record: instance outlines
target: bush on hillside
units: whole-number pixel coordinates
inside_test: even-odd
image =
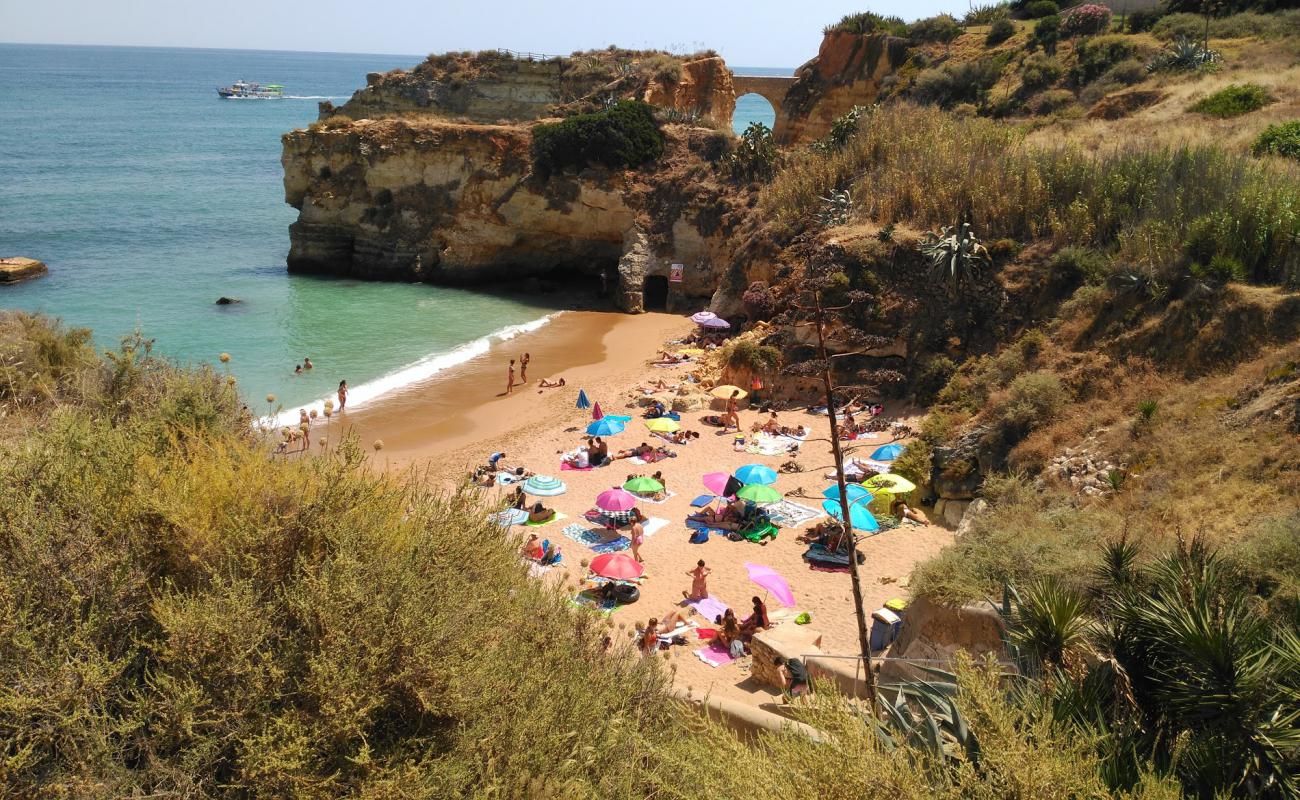
[[[1152,60],[1148,67],[1150,71],[1180,72],[1193,71],[1214,71],[1222,57],[1217,51],[1205,48],[1201,41],[1185,38],[1179,38]]]
[[[1041,371],[1020,375],[1011,382],[1006,395],[994,411],[994,416],[1008,432],[1018,439],[1033,430],[1053,421],[1070,398],[1059,377],[1050,372]]]
[[[1142,60],[1135,58],[1129,58],[1116,63],[1101,76],[1100,83],[1107,85],[1115,85],[1128,86],[1136,84],[1146,79],[1149,73],[1146,66]]]
[[[1035,25],[1033,33],[1028,44],[1031,51],[1040,47],[1048,54],[1054,54],[1060,37],[1060,25],[1061,21],[1058,15],[1053,14],[1040,18]]]
[[[1076,96],[1070,89],[1050,89],[1036,96],[1029,102],[1029,106],[1035,115],[1046,115],[1054,113],[1069,106],[1075,102]]]
[[[961,24],[951,15],[946,13],[912,22],[908,27],[908,36],[912,41],[920,43],[936,43],[949,44],[960,36],[963,31]]]
[[[752,122],[741,135],[735,147],[726,159],[726,169],[733,179],[745,181],[766,180],[772,176],[776,169],[778,153],[773,137],[773,131],[761,122]]]
[[[973,7],[963,16],[963,25],[972,26],[993,24],[1002,19],[1006,19],[1010,16],[1011,8],[1010,4],[1005,1],[994,4]]]
[[[1079,282],[1091,285],[1102,285],[1110,274],[1110,261],[1104,254],[1092,249],[1074,246],[1068,246],[1058,251],[1052,258],[1050,265],[1053,274],[1059,275],[1070,283]]]
[[[1214,255],[1207,264],[1193,263],[1188,270],[1192,276],[1198,279],[1220,284],[1245,281],[1249,277],[1242,263],[1234,257],[1225,255]]]
[[[1187,111],[1222,118],[1229,118],[1243,115],[1261,108],[1276,101],[1264,87],[1250,83],[1239,85],[1230,85],[1208,96],[1188,107]]]
[[[764,345],[749,339],[737,339],[727,345],[723,353],[723,361],[731,368],[757,373],[773,373],[781,366],[782,352],[774,346]]]
[[[1253,145],[1252,150],[1256,155],[1273,155],[1300,160],[1300,120],[1271,125],[1258,136]]]
[[[1300,619],[1300,537],[1296,536],[1296,531],[1300,531],[1300,511],[1263,517],[1253,522],[1242,546],[1235,551],[1237,561],[1242,567],[1255,592],[1266,599],[1270,613],[1277,619]]]
[[[1008,40],[1015,34],[1016,30],[1014,23],[1010,19],[1004,18],[998,18],[991,25],[985,40],[986,46],[995,46]]]
[[[1002,63],[996,56],[972,61],[945,64],[940,67],[924,70],[917,77],[912,88],[912,93],[919,101],[947,108],[959,103],[979,103],[987,91],[997,82],[1002,70]]]
[[[1111,12],[1109,8],[1103,5],[1095,4],[1084,4],[1070,9],[1063,19],[1061,27],[1061,35],[1067,38],[1095,35],[1109,30],[1111,19]]]
[[[1048,87],[1056,83],[1064,73],[1064,68],[1058,60],[1051,56],[1041,53],[1032,53],[1025,57],[1021,66],[1021,76],[1022,84],[1027,91],[1035,92]]]
[[[1138,52],[1132,38],[1121,35],[1094,36],[1082,41],[1076,47],[1076,64],[1071,72],[1071,82],[1077,87],[1081,87],[1100,77],[1114,66],[1133,57]]]
[[[1126,28],[1129,33],[1143,33],[1151,30],[1166,13],[1162,5],[1156,5],[1146,8],[1136,9],[1127,13],[1126,18]]]
[[[636,167],[661,157],[664,151],[664,137],[655,120],[652,107],[642,101],[620,101],[606,111],[574,116],[559,122],[535,125],[532,130],[532,157],[536,169],[543,177],[569,168],[579,169],[596,165],[614,169]]]
[[[1060,10],[1058,3],[1053,0],[1032,0],[1022,6],[1021,15],[1027,19],[1040,19],[1059,14]]]
[[[867,11],[844,16],[839,22],[826,27],[823,32],[827,34],[838,32],[845,32],[860,35],[868,35],[882,33],[902,37],[908,36],[908,25],[901,18],[894,16],[883,16]]]

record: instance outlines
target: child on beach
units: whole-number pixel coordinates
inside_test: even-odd
[[[348,389],[346,380],[341,380],[338,387],[337,395],[339,403],[339,411],[341,412],[345,409],[348,395]]]
[[[693,570],[689,570],[685,573],[692,578],[692,587],[689,593],[684,591],[683,596],[689,601],[703,600],[708,597],[707,576],[711,573],[711,569],[707,568],[703,559],[697,561],[697,566]]]

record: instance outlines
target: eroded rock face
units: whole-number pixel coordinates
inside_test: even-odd
[[[674,82],[652,79],[642,97],[645,102],[664,108],[670,108],[688,114],[711,118],[724,125],[730,125],[734,112],[736,97],[731,72],[719,56],[685,62],[682,66],[681,78]]]
[[[829,131],[834,120],[848,112],[855,106],[869,106],[878,100],[890,77],[908,60],[907,40],[880,34],[867,36],[837,31],[825,35],[817,56],[800,67],[796,73],[796,78],[777,113],[777,128],[781,143],[809,142],[822,137]]]

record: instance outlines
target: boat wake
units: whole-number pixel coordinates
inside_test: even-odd
[[[493,343],[508,341],[522,334],[540,329],[564,312],[558,311],[533,321],[503,328],[459,346],[448,352],[432,354],[381,377],[349,388],[348,409],[363,408],[368,403],[431,378],[440,373],[488,353]],[[297,425],[301,409],[322,411],[325,399],[336,400],[336,396],[331,394],[310,403],[284,410],[271,417],[265,417],[258,421],[258,427],[267,428]]]
[[[300,100],[334,100],[347,99],[347,96],[307,96],[285,95],[283,99]]]

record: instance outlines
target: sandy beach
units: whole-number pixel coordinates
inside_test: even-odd
[[[542,576],[575,594],[594,551],[561,533],[568,524],[580,523],[600,492],[623,483],[631,475],[661,471],[672,496],[661,503],[644,503],[639,507],[649,518],[666,520],[641,546],[646,569],[639,602],[614,610],[615,637],[627,638],[635,625],[685,607],[682,594],[692,583],[686,572],[702,558],[713,571],[708,580],[710,594],[747,617],[752,596],[764,594],[748,580],[745,562],[767,565],[785,577],[794,592],[796,607],[784,610],[776,599],[768,599],[769,614],[791,626],[798,611],[811,614],[809,628],[822,635],[822,652],[851,655],[858,652],[849,573],[814,571],[801,557],[806,547],[795,538],[817,520],[784,529],[764,545],[712,536],[706,544],[691,544],[685,523],[691,500],[706,492],[700,476],[759,462],[776,469],[789,458],[735,451],[732,438],[698,422],[707,411],[682,413],[682,427],[702,435],[688,445],[668,445],[676,456],[645,466],[624,459],[591,471],[561,471],[561,454],[583,443],[592,412],[574,408],[579,388],[608,413],[634,416],[624,433],[608,438],[612,450],[652,441],[635,400],[638,386],[654,379],[681,382],[695,365],[648,366],[667,341],[690,334],[694,326],[682,316],[652,313],[636,316],[575,310],[561,315],[549,325],[502,344],[457,370],[334,419],[328,435],[335,438],[345,429],[356,434],[367,449],[378,439],[385,443],[373,461],[383,469],[420,468],[438,485],[451,489],[494,450],[507,452],[506,463],[562,479],[568,487],[564,494],[543,500],[566,518],[535,528],[513,527],[507,535],[521,540],[525,530],[560,543],[565,559]],[[908,524],[864,539],[859,546],[867,559],[860,569],[868,611],[895,597],[906,597],[910,569],[952,541],[952,533],[940,526]],[[776,692],[749,679],[748,658],[713,668],[692,653],[702,645],[692,633],[688,646],[674,646],[668,653],[679,686],[755,704],[770,702]],[[775,487],[793,501],[818,511],[832,462],[826,418],[792,410],[781,414],[784,424],[809,426],[812,432],[796,458],[803,472],[780,475]],[[529,382],[503,397],[508,360],[530,352]],[[866,446],[853,455],[864,458],[874,447],[894,440],[883,432],[856,444]],[[538,381],[563,376],[565,388],[539,390]],[[741,409],[744,431],[761,417],[758,411]],[[512,487],[485,489],[488,499],[503,499]],[[885,413],[907,420],[896,408]],[[317,423],[313,436],[325,433]]]

